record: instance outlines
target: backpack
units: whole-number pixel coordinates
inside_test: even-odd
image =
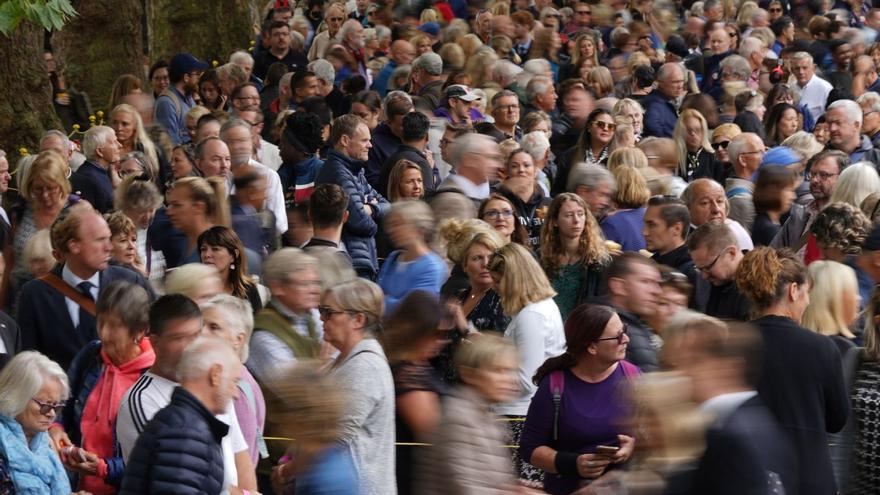
[[[553,440],[558,441],[558,421],[565,378],[563,369],[558,369],[550,372],[550,386],[552,398],[554,405],[553,428]],[[637,366],[625,360],[621,360],[620,362],[624,375],[627,380],[631,380],[635,377],[639,376],[640,372]]]

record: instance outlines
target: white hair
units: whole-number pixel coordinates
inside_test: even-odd
[[[301,15],[296,15],[291,18],[290,24],[292,28],[307,28],[310,32],[312,29],[310,21],[305,16]]]
[[[61,395],[60,400],[67,400],[69,393],[69,388],[67,375],[59,365],[41,353],[34,351],[23,351],[15,356],[0,372],[0,414],[13,418],[23,412],[27,407],[32,398],[38,394],[47,379],[56,379],[61,387]]]
[[[857,162],[849,166],[840,173],[836,187],[829,200],[828,204],[839,202],[847,203],[857,208],[859,208],[863,200],[872,193],[876,193],[880,192],[880,179],[874,165],[870,162]]]
[[[880,93],[869,91],[864,93],[855,100],[861,106],[865,106],[869,107],[871,111],[880,112]]]
[[[749,132],[744,132],[733,137],[728,144],[727,150],[730,162],[735,164],[737,162],[739,155],[743,153],[747,144],[751,141],[756,141],[763,146],[763,143],[761,139],[757,134]]]
[[[330,62],[324,59],[316,59],[308,64],[307,69],[314,73],[317,79],[318,79],[329,85],[333,85],[336,77],[335,69]]]
[[[852,100],[844,99],[835,101],[827,107],[826,112],[835,109],[842,109],[847,118],[851,122],[857,122],[861,125],[863,118],[863,114],[860,105]]]
[[[242,63],[248,65],[253,66],[254,62],[253,57],[249,53],[242,50],[240,50],[232,53],[229,58],[229,62],[238,65]]]
[[[53,129],[44,133],[40,140],[40,147],[42,148],[44,142],[50,138],[55,137],[60,139],[62,143],[64,148],[69,152],[70,148],[70,142],[68,136],[59,130]]]
[[[391,38],[392,34],[391,30],[387,27],[382,25],[376,26],[377,39],[380,41],[386,37]]]
[[[743,58],[749,59],[753,53],[763,50],[765,46],[763,41],[757,38],[749,36],[745,38],[741,44],[739,53]]]
[[[204,335],[197,338],[184,349],[176,369],[176,375],[179,382],[204,376],[214,365],[219,365],[223,368],[224,376],[228,376],[229,370],[241,362],[229,342],[217,337]]]
[[[544,95],[553,87],[553,82],[549,77],[542,75],[533,76],[525,88],[526,97],[526,101],[530,103],[533,102],[538,95]]]
[[[544,75],[551,69],[549,62],[545,59],[531,59],[526,62],[523,66],[523,70],[533,76],[536,75]]]
[[[495,141],[488,136],[476,133],[467,133],[455,139],[449,149],[450,162],[457,168],[461,166],[464,156],[486,144],[496,145]]]
[[[339,36],[340,39],[344,40],[352,30],[356,29],[359,26],[363,27],[360,22],[354,19],[349,19],[344,23],[340,29]]]
[[[814,60],[811,54],[807,52],[802,51],[796,52],[791,56],[791,61],[794,62],[800,60],[808,60],[810,64],[814,64]]]
[[[208,301],[200,305],[200,308],[203,312],[209,309],[216,309],[223,314],[227,326],[234,332],[233,336],[244,335],[243,344],[239,356],[242,363],[247,362],[249,355],[249,343],[254,325],[253,310],[250,304],[247,300],[227,294],[218,294]]]
[[[94,126],[87,130],[84,135],[82,143],[83,153],[88,160],[95,160],[97,158],[97,149],[106,145],[110,139],[116,139],[115,133],[113,129],[107,126]]]
[[[492,69],[492,79],[501,84],[501,83],[508,84],[514,80],[517,76],[523,72],[522,68],[508,60],[499,60],[494,65]]]
[[[616,180],[613,174],[604,167],[593,163],[589,164],[581,162],[574,165],[571,170],[567,185],[567,191],[575,193],[578,187],[582,186],[591,191],[603,184],[607,184],[611,190],[617,190]]]
[[[523,150],[531,156],[535,162],[545,159],[547,151],[551,146],[546,134],[542,131],[534,131],[523,136],[520,143]]]

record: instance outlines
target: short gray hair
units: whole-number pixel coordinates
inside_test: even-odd
[[[612,173],[605,168],[595,164],[578,163],[572,168],[567,185],[567,191],[575,193],[578,187],[585,187],[589,190],[594,190],[603,184],[608,185],[613,191],[617,189],[616,181]]]
[[[300,249],[296,248],[283,248],[273,253],[267,258],[262,267],[263,279],[267,285],[286,282],[298,272],[308,269],[318,270],[318,262],[316,258]]]
[[[309,71],[311,71],[315,74],[316,78],[330,85],[334,85],[336,74],[333,65],[328,61],[324,59],[318,59],[309,63],[307,67]]]
[[[745,151],[746,144],[751,140],[756,139],[760,142],[762,142],[760,138],[757,134],[749,132],[743,132],[733,137],[730,141],[727,148],[730,163],[736,163],[740,154]]]
[[[800,60],[808,60],[811,64],[815,63],[813,58],[810,53],[803,51],[795,52],[791,57],[792,62]]]
[[[751,67],[746,59],[739,55],[733,54],[728,56],[721,61],[719,66],[721,71],[727,70],[728,72],[742,80],[747,81],[752,73]]]
[[[233,336],[244,335],[243,344],[239,356],[242,363],[247,362],[249,355],[249,343],[254,326],[253,310],[250,304],[247,300],[233,296],[229,294],[218,294],[208,301],[199,306],[203,313],[209,309],[216,309],[223,315],[228,327],[232,328],[237,334]]]
[[[843,99],[841,100],[837,100],[827,106],[826,112],[835,109],[842,109],[845,115],[846,115],[850,122],[857,122],[861,124],[863,120],[863,114],[860,105],[853,100]]]
[[[865,106],[869,107],[871,111],[880,112],[880,93],[870,91],[864,93],[855,100],[861,106]]]
[[[524,71],[522,68],[508,60],[497,60],[492,69],[492,77],[496,82],[500,80],[505,81],[511,81]]]
[[[379,25],[374,29],[376,29],[377,39],[380,41],[387,37],[391,38],[392,34],[391,30],[387,27],[383,25]]]
[[[449,156],[451,164],[456,168],[459,167],[464,156],[482,145],[487,144],[496,145],[495,141],[488,136],[476,133],[466,133],[456,138],[449,148]]]
[[[540,59],[532,59],[527,61],[523,66],[524,72],[528,73],[533,76],[538,75],[543,75],[552,68],[549,63],[550,62],[545,59],[538,58]]]
[[[534,161],[543,160],[546,156],[547,149],[550,149],[550,142],[546,135],[543,131],[534,131],[523,136],[521,140],[520,144],[524,151],[530,155]]]
[[[311,24],[308,18],[302,15],[296,15],[291,18],[290,24],[291,28],[303,27],[311,30],[312,28]]]
[[[361,23],[355,19],[348,19],[344,23],[340,29],[339,34],[339,39],[344,40],[351,31],[358,27],[362,27]]]
[[[105,146],[110,139],[116,139],[115,132],[113,129],[107,126],[95,126],[90,128],[85,132],[82,143],[83,153],[89,161],[97,158],[97,149]]]
[[[740,47],[739,54],[743,57],[747,59],[754,53],[764,49],[765,45],[763,41],[755,37],[749,36],[744,39]]]
[[[237,364],[240,364],[240,360],[230,343],[220,338],[208,335],[202,335],[197,338],[184,349],[176,369],[176,375],[179,382],[204,376],[215,365],[221,365],[224,371],[224,375],[228,376],[228,371]]]
[[[397,216],[413,227],[421,233],[426,243],[430,244],[432,242],[436,232],[436,224],[434,217],[433,211],[428,204],[420,200],[403,200],[392,203],[390,210],[385,216],[386,219]]]
[[[412,70],[418,70],[420,69],[431,75],[438,76],[442,74],[443,68],[443,62],[441,57],[437,54],[433,52],[426,52],[415,59],[412,63]]]
[[[43,143],[47,140],[54,137],[60,139],[63,145],[69,153],[70,143],[68,136],[63,132],[59,130],[53,129],[44,133],[40,140],[40,147],[42,148]]]
[[[0,388],[3,392],[0,396],[0,414],[13,418],[25,411],[32,398],[37,395],[47,379],[57,379],[62,389],[61,400],[67,400],[69,393],[69,388],[67,375],[59,365],[41,353],[34,351],[23,351],[15,356],[0,372]]]
[[[221,126],[220,132],[221,138],[230,130],[236,127],[242,127],[250,132],[252,126],[247,122],[238,118],[231,118]]]
[[[526,97],[527,102],[533,102],[536,96],[546,94],[552,86],[553,82],[549,77],[542,75],[536,75],[530,80],[525,89]]]
[[[252,66],[254,63],[254,59],[247,51],[239,50],[232,53],[229,58],[229,62],[237,65],[243,62]]]

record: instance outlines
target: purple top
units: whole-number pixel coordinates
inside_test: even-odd
[[[248,451],[252,461],[256,467],[260,457],[258,433],[264,431],[265,424],[266,408],[263,394],[252,374],[243,365],[239,385],[239,397],[233,403],[235,411],[242,434],[248,446]],[[250,388],[250,394],[245,392],[245,387]]]
[[[520,452],[523,460],[529,460],[534,450],[541,446],[548,446],[560,451],[582,453],[594,453],[598,445],[619,445],[617,434],[631,434],[625,426],[632,415],[633,405],[627,394],[627,379],[623,371],[623,367],[619,365],[609,377],[598,383],[589,383],[575,376],[570,369],[564,370],[564,384],[558,422],[558,440],[553,442],[553,424],[554,408],[548,375],[542,379],[530,405],[520,441]],[[578,489],[582,480],[578,476],[546,473],[544,490],[553,495],[566,495]]]

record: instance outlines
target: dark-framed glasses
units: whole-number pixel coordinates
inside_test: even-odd
[[[51,403],[43,402],[35,398],[32,398],[33,401],[38,404],[40,414],[46,416],[52,411],[54,411],[56,416],[60,415],[62,411],[66,404],[67,403],[63,401],[58,403]]]
[[[623,344],[624,338],[628,332],[628,325],[624,323],[622,328],[620,332],[616,336],[610,337],[600,338],[596,340],[600,342],[603,341],[607,341],[616,340],[618,345]]]

